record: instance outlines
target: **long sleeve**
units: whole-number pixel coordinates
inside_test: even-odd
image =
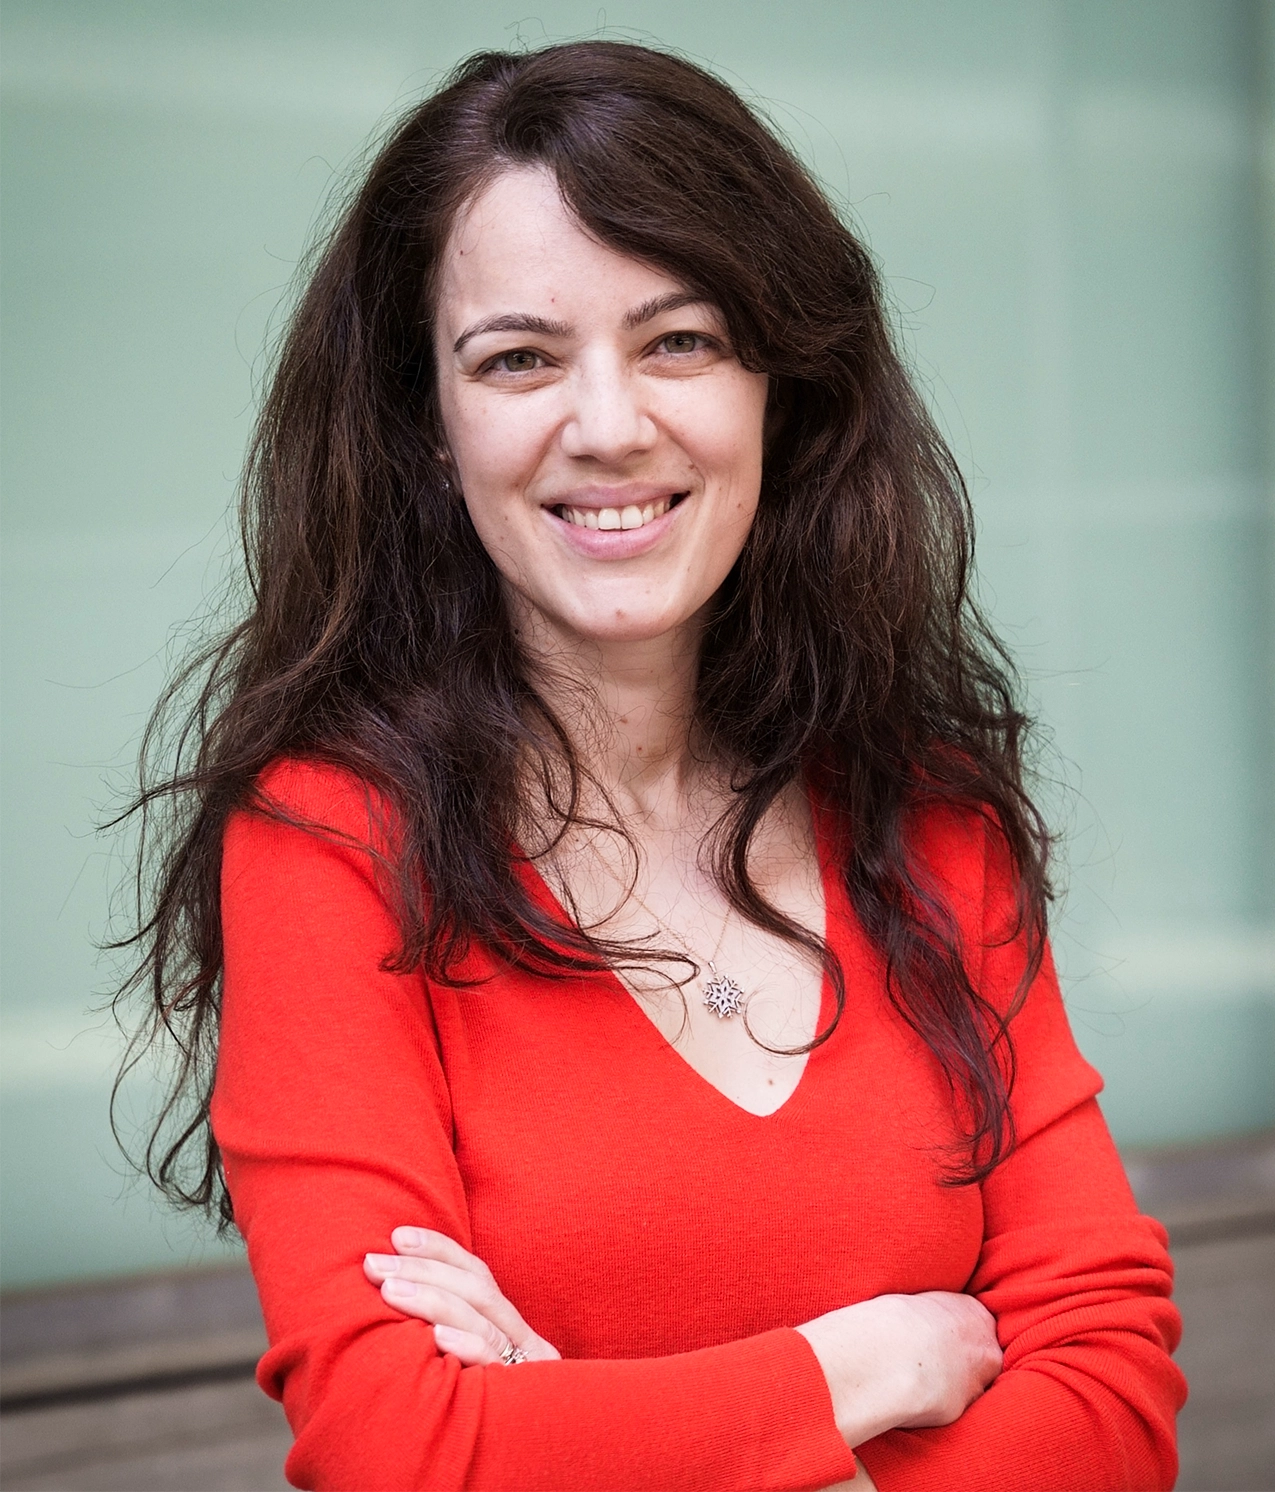
[[[1049,954],[1013,1026],[1018,1072],[1012,1100],[1020,1143],[983,1185],[984,1243],[968,1288],[995,1316],[1005,1364],[998,1380],[952,1426],[887,1433],[857,1450],[881,1492],[1104,1492],[1108,1489],[1169,1489],[1177,1474],[1174,1420],[1186,1397],[1186,1382],[1170,1356],[1180,1337],[1180,1318],[1170,1299],[1172,1272],[1165,1231],[1157,1221],[1140,1215],[1094,1095],[1100,1081],[1079,1055],[1068,1025]],[[1022,940],[1005,934],[1011,900],[1006,867],[990,852],[983,879],[981,990],[1004,1009],[1022,967]]]
[[[437,1352],[429,1326],[394,1313],[361,1274],[364,1252],[387,1248],[390,1229],[405,1222],[431,1227],[468,1244],[472,1230],[454,1147],[454,1114],[425,981],[383,969],[396,935],[367,852],[363,795],[318,768],[291,767],[274,785],[297,817],[320,820],[348,839],[320,836],[247,811],[234,816],[227,833],[222,870],[226,992],[212,1121],[262,1302],[271,1345],[258,1370],[261,1387],[283,1402],[297,1439],[286,1468],[294,1486],[337,1489],[498,1488],[753,1489],[822,1487],[854,1475],[854,1461],[836,1430],[826,1383],[805,1338],[785,1326],[691,1352],[629,1360],[578,1360],[468,1369]]]
[[[895,1430],[859,1448],[860,1456],[882,1492],[950,1492],[961,1487],[989,1492],[1101,1492],[1107,1489],[1171,1489],[1177,1472],[1172,1420],[1185,1398],[1185,1383],[1170,1357],[1181,1327],[1169,1297],[1172,1274],[1161,1226],[1138,1215],[1096,1101],[1090,1100],[1023,1143],[983,1188],[988,1238],[969,1289],[995,1317],[1005,1357],[1002,1375],[952,1426],[916,1431]]]

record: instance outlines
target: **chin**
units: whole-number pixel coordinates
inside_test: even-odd
[[[601,644],[628,643],[642,643],[656,640],[676,630],[685,619],[679,618],[675,620],[663,619],[622,618],[603,622],[583,624],[574,629],[582,638]]]
[[[580,638],[600,644],[637,643],[652,641],[677,630],[691,620],[699,608],[692,608],[689,613],[683,609],[653,609],[648,606],[624,610],[614,606],[564,618],[567,627]]]

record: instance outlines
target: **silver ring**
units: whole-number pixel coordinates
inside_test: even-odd
[[[501,1362],[510,1366],[522,1363],[528,1360],[525,1353],[508,1339],[506,1345],[500,1352],[499,1357]]]

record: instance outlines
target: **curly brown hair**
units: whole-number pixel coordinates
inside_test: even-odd
[[[554,924],[530,900],[510,858],[519,823],[520,762],[566,763],[574,807],[581,773],[570,740],[537,688],[511,628],[496,570],[446,481],[438,422],[432,335],[433,279],[456,211],[500,171],[521,165],[549,167],[577,218],[604,244],[667,272],[720,307],[742,363],[769,376],[775,419],[755,524],[706,627],[695,724],[736,789],[714,840],[718,882],[739,913],[820,956],[845,1007],[844,978],[824,944],[771,907],[749,877],[749,842],[770,805],[796,778],[812,779],[847,828],[842,874],[858,918],[887,963],[890,998],[942,1064],[969,1143],[948,1179],[981,1180],[1012,1146],[1010,1013],[993,1010],[967,974],[953,916],[908,853],[911,815],[939,802],[982,816],[1002,840],[1018,885],[1018,927],[1027,949],[1020,999],[1043,956],[1050,837],[1024,786],[1027,730],[1010,661],[970,597],[973,521],[962,478],[894,348],[874,261],[793,154],[726,84],[686,60],[639,45],[593,41],[472,57],[396,126],[320,253],[283,345],[245,471],[242,518],[252,597],[245,619],[187,664],[161,700],[142,751],[138,929],[121,943],[137,960],[120,997],[145,989],[149,1011],[131,1060],[155,1037],[172,1037],[178,1057],[172,1089],[145,1153],[147,1171],[174,1201],[232,1212],[208,1119],[223,971],[219,877],[224,826],[272,760],[306,755],[351,769],[394,814],[396,851],[386,869],[402,932],[395,966],[447,981],[471,940],[550,975],[611,960],[627,951]]]

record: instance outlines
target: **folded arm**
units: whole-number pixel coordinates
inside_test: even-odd
[[[226,986],[213,1122],[273,1343],[258,1371],[263,1388],[282,1399],[297,1436],[288,1471],[296,1486],[383,1488],[820,1488],[850,1479],[855,1464],[838,1427],[845,1417],[813,1343],[788,1327],[687,1353],[628,1360],[540,1360],[505,1368],[440,1352],[429,1323],[395,1310],[363,1277],[364,1255],[392,1249],[393,1229],[414,1222],[472,1249],[468,1204],[453,1146],[451,1102],[424,980],[382,968],[397,938],[367,852],[245,813],[229,827],[223,877]],[[1167,1355],[1176,1333],[1162,1233],[1138,1218],[1096,1107],[1071,1101],[1062,1113],[1023,1124],[1024,1143],[984,1186],[985,1249],[970,1288],[998,1321],[1006,1371],[954,1424],[880,1434],[865,1446],[866,1464],[883,1490],[1171,1486],[1173,1416],[1182,1383]],[[330,785],[288,806],[357,837],[368,832],[361,790],[336,796]],[[1042,1020],[1065,1022],[1054,985],[1020,1018],[1029,1058]]]
[[[1170,1300],[1172,1272],[1161,1225],[1138,1214],[1096,1101],[1090,1100],[1025,1141],[983,1187],[988,1238],[969,1290],[995,1315],[1006,1362],[1001,1376],[959,1421],[943,1428],[892,1431],[860,1449],[882,1492],[978,1487],[985,1492],[1102,1492],[1106,1489],[1170,1489],[1177,1474],[1173,1420],[1185,1397],[1185,1382],[1169,1356],[1177,1343],[1181,1322]]]

